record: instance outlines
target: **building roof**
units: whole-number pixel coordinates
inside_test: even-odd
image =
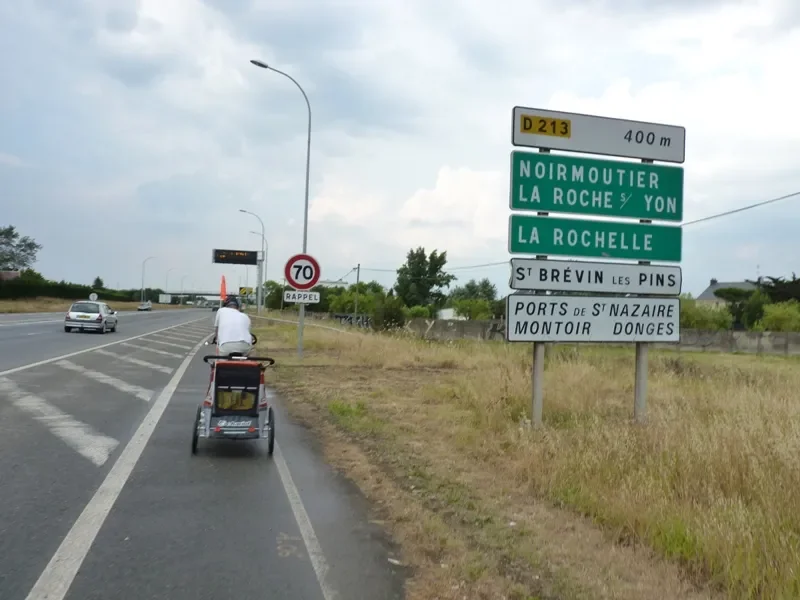
[[[754,290],[757,288],[754,284],[747,282],[720,282],[715,279],[712,279],[708,288],[701,293],[697,298],[697,300],[710,301],[722,301],[722,299],[715,296],[714,292],[717,290],[727,288],[734,288],[744,290]]]

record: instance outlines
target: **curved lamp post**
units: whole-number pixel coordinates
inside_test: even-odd
[[[287,73],[274,68],[259,60],[249,60],[252,64],[260,68],[277,73],[285,77],[295,84],[302,94],[307,106],[308,112],[307,145],[304,210],[303,237],[302,252],[307,254],[307,241],[309,197],[310,161],[311,133],[311,119],[312,115],[311,106],[307,94],[299,83]],[[298,357],[302,357],[303,353],[303,333],[304,327],[305,305],[300,303],[298,326],[298,338],[297,347]]]

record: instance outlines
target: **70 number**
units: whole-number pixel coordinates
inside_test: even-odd
[[[293,265],[294,273],[294,278],[296,281],[300,281],[299,277],[302,274],[303,279],[309,281],[313,278],[314,274],[314,268],[310,265]]]

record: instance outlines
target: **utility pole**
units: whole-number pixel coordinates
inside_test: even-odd
[[[356,266],[357,273],[357,277],[355,293],[355,322],[358,326],[358,306],[359,294],[360,272],[360,263]]]

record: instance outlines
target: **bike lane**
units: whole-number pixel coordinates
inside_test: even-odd
[[[98,528],[98,511],[73,526],[72,541],[50,564],[27,600],[70,600],[168,598],[175,600],[242,596],[315,600],[402,599],[404,573],[389,561],[393,550],[383,531],[369,520],[368,506],[356,489],[325,464],[314,444],[312,432],[292,423],[276,401],[276,453],[270,458],[263,443],[201,440],[199,452],[194,457],[190,450],[195,410],[208,384],[208,366],[202,362],[203,349],[192,360],[128,477],[117,485],[118,496],[110,500],[110,512]],[[75,574],[58,568],[59,560],[80,561]],[[45,590],[66,591],[45,596]]]

